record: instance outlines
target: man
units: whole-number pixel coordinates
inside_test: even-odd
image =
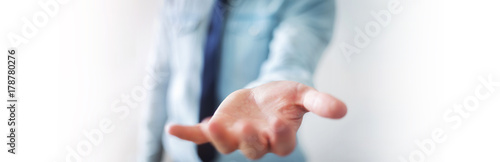
[[[244,161],[245,158],[266,161],[305,161],[300,148],[296,147],[296,133],[301,123],[303,114],[310,111],[325,118],[342,118],[347,111],[343,102],[328,94],[319,92],[311,87],[313,75],[317,62],[330,40],[333,23],[333,2],[329,0],[256,0],[248,1],[200,0],[187,0],[181,1],[167,0],[162,20],[164,21],[160,36],[159,47],[152,60],[151,66],[154,76],[158,81],[151,93],[147,106],[144,129],[141,136],[140,161],[160,161],[164,150],[173,161]],[[165,128],[166,123],[171,123]]]

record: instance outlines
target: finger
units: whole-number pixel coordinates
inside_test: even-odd
[[[264,134],[260,134],[254,126],[249,122],[243,121],[238,123],[235,127],[239,133],[240,141],[239,145],[239,149],[246,157],[250,159],[255,160],[259,159],[267,153],[268,151],[267,139],[262,135]]]
[[[295,132],[282,121],[278,119],[277,119],[271,122],[271,127],[268,132],[269,136],[269,143],[271,152],[272,152],[279,156],[285,156],[289,154],[294,150],[296,143],[296,136]]]
[[[191,141],[197,144],[201,144],[209,142],[208,138],[206,137],[202,131],[201,126],[203,123],[192,126],[184,126],[176,124],[172,124],[168,125],[166,130],[167,130],[168,133],[177,137],[186,140]]]
[[[319,92],[313,88],[305,85],[300,84],[298,90],[298,95],[299,99],[298,101],[298,105],[302,105],[304,107],[309,111],[323,117],[336,119],[341,118],[347,113],[347,109],[344,103],[338,99],[326,93]]]
[[[238,141],[236,137],[228,131],[228,130],[224,125],[224,124],[217,121],[212,120],[207,123],[208,124],[203,124],[201,128],[204,133],[209,139],[216,149],[223,154],[228,154],[234,151],[238,148]]]

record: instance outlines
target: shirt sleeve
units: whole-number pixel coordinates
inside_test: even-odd
[[[138,150],[138,157],[137,161],[142,162],[159,162],[162,158],[163,150],[162,139],[164,135],[164,127],[167,120],[167,115],[166,104],[168,85],[170,70],[168,60],[170,51],[169,43],[169,35],[166,22],[162,22],[163,24],[159,25],[159,34],[156,42],[155,51],[150,55],[146,69],[147,72],[144,80],[150,83],[142,83],[142,84],[152,85],[146,88],[148,91],[148,96],[143,105],[139,127]]]
[[[333,28],[334,4],[332,0],[297,0],[295,1],[287,1],[282,12],[281,21],[274,31],[272,40],[270,46],[270,52],[268,58],[263,64],[260,70],[259,77],[254,81],[248,84],[245,88],[252,88],[272,81],[287,80],[299,82],[313,87],[312,79],[317,64],[322,54],[329,43],[331,38]]]

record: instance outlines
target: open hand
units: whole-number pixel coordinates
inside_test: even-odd
[[[300,126],[304,114],[309,111],[323,117],[335,119],[342,118],[347,112],[346,106],[343,102],[328,94],[319,92],[313,88],[297,82],[287,81],[277,81],[269,83],[250,89],[243,89],[233,92],[224,100],[210,119],[205,119],[202,123],[192,126],[183,126],[175,124],[169,125],[167,129],[169,133],[182,139],[191,141],[197,144],[201,144],[211,142],[220,153],[227,154],[239,149],[248,159],[258,159],[270,151],[280,156],[285,156],[291,153],[295,149],[296,133]]]

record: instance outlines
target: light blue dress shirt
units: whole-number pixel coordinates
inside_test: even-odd
[[[334,5],[332,0],[233,0],[229,6],[223,40],[220,70],[218,82],[218,99],[221,101],[233,91],[243,88],[252,88],[268,82],[282,80],[290,80],[312,86],[313,74],[318,61],[331,38],[333,23]],[[164,152],[174,161],[181,161],[194,162],[199,161],[194,143],[182,140],[165,133],[164,126],[168,123],[174,123],[186,125],[195,125],[198,121],[200,95],[201,91],[201,80],[203,64],[203,47],[205,43],[210,13],[214,0],[166,0],[162,16],[162,26],[159,33],[158,48],[151,58],[150,67],[153,76],[158,82],[152,90],[144,108],[145,112],[140,131],[139,161],[160,161],[161,157]],[[265,155],[260,161],[306,161],[298,146],[293,153],[285,157],[280,157],[270,153]],[[238,150],[228,155],[219,155],[217,161],[248,161]]]

